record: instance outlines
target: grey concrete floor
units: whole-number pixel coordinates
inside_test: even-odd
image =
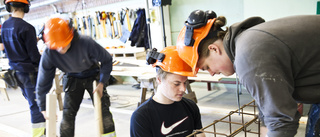
[[[192,90],[196,92],[197,99],[201,114],[203,127],[207,126],[215,120],[217,120],[229,114],[229,112],[237,109],[236,86],[232,84],[212,84],[213,89],[208,92],[206,83],[195,82],[191,84]],[[30,115],[27,102],[22,95],[20,90],[7,89],[11,101],[6,101],[2,98],[4,97],[0,92],[0,137],[31,137],[31,130]],[[108,92],[111,97],[111,112],[112,112],[116,128],[117,137],[130,137],[130,119],[132,112],[136,109],[140,96],[140,90],[131,87],[135,83],[129,83],[125,84],[112,85],[108,87]],[[76,137],[90,137],[94,136],[94,110],[92,104],[87,95],[85,96],[77,116],[75,134]],[[300,121],[300,126],[296,137],[304,137],[306,116],[304,115]],[[248,103],[253,100],[247,92],[244,89],[240,99],[241,106]],[[228,134],[229,129],[227,124],[217,124],[217,131]],[[61,111],[58,112],[57,133],[59,136],[59,126],[62,115]],[[240,118],[237,114],[233,117],[233,121],[239,122]],[[252,124],[251,129],[257,131],[257,124]],[[152,92],[149,90],[147,94],[147,98],[150,97]],[[237,135],[240,137],[245,136],[243,132]],[[247,134],[247,136],[258,137],[254,134]],[[245,119],[252,119],[253,117],[249,116],[245,116]],[[213,127],[211,125],[208,131],[213,131]],[[213,137],[215,135],[209,134],[205,134],[209,137]],[[232,129],[240,128],[233,125]]]

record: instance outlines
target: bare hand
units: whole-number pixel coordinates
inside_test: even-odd
[[[42,114],[46,120],[49,120],[49,118],[46,113],[46,111],[41,111]]]
[[[46,115],[46,111],[41,111],[42,114],[46,120],[49,120],[49,118],[47,114]],[[56,116],[56,122],[57,120],[57,114]]]
[[[97,92],[99,94],[100,98],[103,96],[103,88],[104,84],[103,83],[99,83],[93,92],[93,94]]]

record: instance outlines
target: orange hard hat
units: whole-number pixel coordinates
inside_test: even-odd
[[[185,24],[185,25],[180,32],[178,36],[176,44],[178,53],[181,59],[185,61],[188,65],[192,67],[192,72],[197,73],[199,69],[198,67],[197,69],[197,64],[199,57],[198,52],[198,48],[200,43],[209,33],[216,19],[215,16],[216,16],[214,12],[214,16],[204,19],[206,21],[202,21],[197,24],[197,23],[193,24],[189,24],[190,20],[192,21],[194,19],[190,19],[190,17],[193,13],[194,18],[198,18],[194,20],[197,20],[201,14],[201,16],[208,16],[210,15],[205,15],[205,12],[201,11],[199,14],[199,10],[192,12],[191,14]]]
[[[180,58],[177,51],[176,46],[169,46],[162,50],[159,54],[163,55],[162,59],[158,58],[157,61],[151,66],[155,67],[157,66],[163,69],[164,71],[176,74],[178,75],[195,77],[195,74],[197,73],[193,73],[192,68],[185,62]]]
[[[10,2],[15,2],[24,3],[28,5],[29,5],[29,1],[27,0],[5,0],[5,4],[6,4]]]
[[[73,30],[69,23],[65,20],[61,18],[56,17],[48,20],[45,25],[44,31],[44,35],[43,37],[46,45],[51,49],[55,49],[62,48],[66,47],[70,43],[73,38],[74,34],[73,35]]]

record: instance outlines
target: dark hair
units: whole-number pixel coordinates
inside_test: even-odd
[[[213,25],[210,31],[218,31],[216,35],[207,35],[207,37],[202,40],[199,45],[198,48],[199,59],[210,56],[209,55],[209,49],[207,48],[208,46],[209,45],[213,43],[217,40],[219,39],[223,40],[227,32],[228,28],[225,31],[220,28],[224,26],[225,26],[226,22],[226,18],[224,16],[220,16],[216,18],[216,20]]]
[[[9,2],[6,4],[5,5],[6,9],[8,12],[12,12],[12,10],[16,10],[21,11],[25,13],[28,13],[29,12],[29,8],[30,4],[29,0],[28,1],[29,4],[27,4],[19,2]],[[4,2],[5,4],[5,1]]]

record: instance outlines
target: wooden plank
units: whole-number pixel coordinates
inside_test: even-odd
[[[63,110],[63,106],[61,93],[63,93],[63,85],[60,84],[60,82],[62,79],[63,75],[60,71],[59,69],[55,75],[54,82],[54,86],[53,88],[55,89],[53,89],[55,92],[56,93],[59,106],[59,110],[61,111]]]
[[[10,101],[10,99],[8,95],[6,90],[7,86],[4,80],[2,79],[0,79],[0,90],[2,95],[3,93],[4,97],[3,96],[4,100]],[[0,72],[2,73],[6,72],[4,71]]]
[[[49,137],[56,137],[56,120],[57,122],[56,113],[56,103],[57,95],[54,93],[48,93],[46,96],[46,112],[48,119],[46,121],[46,136]]]
[[[7,88],[7,86],[4,80],[2,79],[0,79],[0,88]],[[3,73],[7,71],[5,71],[0,72]],[[2,75],[4,74],[0,74],[1,75]]]
[[[132,53],[143,52],[146,50],[142,47],[129,48],[127,47],[125,48],[111,49],[107,49],[108,52],[113,54],[114,53]]]
[[[96,125],[95,129],[96,131],[97,137],[101,137],[103,133],[103,127],[102,118],[101,103],[101,98],[97,92],[95,93],[94,94],[94,109],[95,119]]]
[[[0,88],[1,93],[5,96],[4,97],[3,96],[4,100],[10,101],[10,99],[5,88]]]

